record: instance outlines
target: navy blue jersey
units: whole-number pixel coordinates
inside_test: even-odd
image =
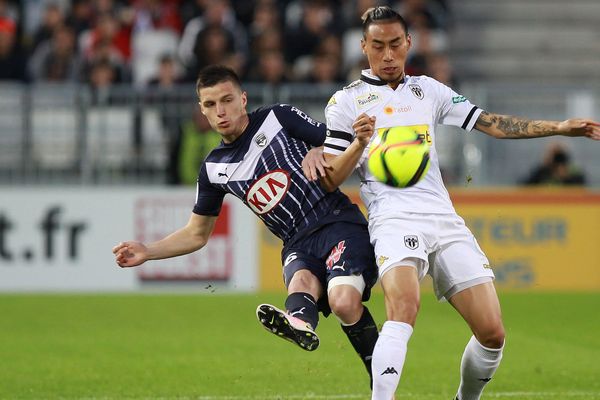
[[[222,143],[208,154],[199,171],[196,200],[193,212],[197,214],[215,216],[219,214],[225,194],[230,193],[239,198],[259,217],[274,234],[288,244],[329,223],[340,221],[366,224],[366,220],[356,205],[352,204],[348,197],[338,190],[328,194],[317,182],[310,182],[303,174],[301,162],[312,146],[322,146],[326,135],[326,125],[312,119],[300,110],[292,106],[283,104],[261,108],[249,114],[249,126],[232,144]]]

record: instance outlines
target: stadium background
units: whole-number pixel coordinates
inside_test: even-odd
[[[414,41],[407,72],[434,76],[489,111],[556,121],[580,115],[600,120],[600,3],[594,0],[559,2],[552,0],[409,0],[385,2],[362,0],[216,1],[0,0],[0,292],[0,358],[9,361],[0,366],[0,398],[160,398],[368,398],[364,386],[335,379],[340,373],[332,365],[357,364],[332,320],[321,322],[322,335],[333,344],[311,358],[265,336],[253,319],[254,306],[266,299],[279,304],[283,301],[278,241],[241,205],[229,200],[210,244],[196,254],[125,271],[115,267],[109,248],[125,239],[154,240],[184,224],[189,214],[195,189],[189,183],[198,160],[184,151],[196,105],[193,78],[199,67],[214,62],[227,63],[243,75],[251,109],[275,102],[291,103],[323,121],[323,108],[332,92],[355,78],[364,64],[359,52],[359,16],[366,6],[392,4],[407,18]],[[600,154],[598,144],[581,139],[550,138],[527,141],[502,141],[445,127],[438,136],[437,145],[446,182],[456,206],[491,259],[514,347],[487,395],[500,398],[600,398],[599,357],[600,256],[595,244],[600,224]],[[413,398],[451,398],[455,383],[456,362],[467,334],[447,306],[434,303],[424,281],[424,308],[413,344],[417,360],[408,362],[400,393]],[[532,170],[559,146],[568,153],[573,168],[585,176],[585,186],[523,185]],[[260,385],[261,374],[240,371],[233,380],[226,373],[245,354],[248,371],[264,370],[273,380],[288,381],[298,375],[278,368],[281,363],[297,363],[309,383],[324,376],[337,382],[323,386]],[[381,292],[376,292],[371,308],[383,322]],[[121,364],[133,370],[131,381],[110,372]],[[439,375],[435,384],[419,377],[424,368]],[[357,181],[350,181],[344,188],[358,202]],[[171,372],[168,366],[202,371],[203,378],[192,372]],[[457,333],[440,339],[439,326]],[[113,332],[144,338],[133,342]],[[228,384],[217,386],[215,377],[226,377]],[[160,341],[170,335],[180,346]],[[229,347],[229,341],[242,342],[237,350]]]

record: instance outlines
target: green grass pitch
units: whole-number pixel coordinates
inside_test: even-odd
[[[321,348],[310,354],[266,332],[255,320],[255,307],[263,301],[282,306],[284,293],[236,295],[221,294],[218,290],[213,293],[176,295],[167,294],[55,295],[0,295],[0,399],[197,399],[201,400],[282,399],[370,399],[367,375],[334,318],[320,319]],[[486,390],[483,399],[600,399],[600,293],[567,294],[500,293],[508,338],[503,363]],[[420,312],[397,395],[398,399],[452,399],[458,383],[458,365],[462,351],[470,335],[465,324],[448,304],[436,302],[431,293],[424,293]],[[376,293],[368,304],[380,325],[384,321],[382,293]]]

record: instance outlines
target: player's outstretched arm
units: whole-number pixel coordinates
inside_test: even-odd
[[[483,111],[480,115],[475,125],[476,129],[489,135],[498,138],[516,139],[541,137],[558,135],[574,137],[587,137],[596,140],[600,140],[600,124],[596,121],[585,119],[570,119],[563,121],[533,120],[529,120],[511,116],[494,114]]]
[[[133,267],[141,264],[149,260],[154,260],[168,258],[187,254],[200,249],[208,242],[209,237],[213,230],[217,216],[207,216],[192,214],[187,225],[164,238],[158,241],[145,245],[142,243],[133,241],[121,242],[112,249],[114,255],[117,263],[120,267]]]

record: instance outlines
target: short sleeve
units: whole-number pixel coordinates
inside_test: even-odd
[[[439,82],[432,80],[437,85],[438,99],[438,123],[445,125],[449,125],[456,126],[468,131],[472,130],[479,116],[483,110],[477,106],[472,104],[467,98],[457,93],[447,86]]]
[[[200,170],[197,182],[196,199],[193,211],[194,213],[199,215],[218,216],[221,209],[224,197],[227,192],[214,186],[209,180],[206,168],[206,164],[203,164]]]
[[[327,134],[324,145],[324,152],[335,155],[339,155],[351,144],[355,137],[352,125],[355,119],[353,107],[349,106],[347,99],[347,95],[342,91],[337,91],[331,98],[326,107],[325,112],[327,127]]]

